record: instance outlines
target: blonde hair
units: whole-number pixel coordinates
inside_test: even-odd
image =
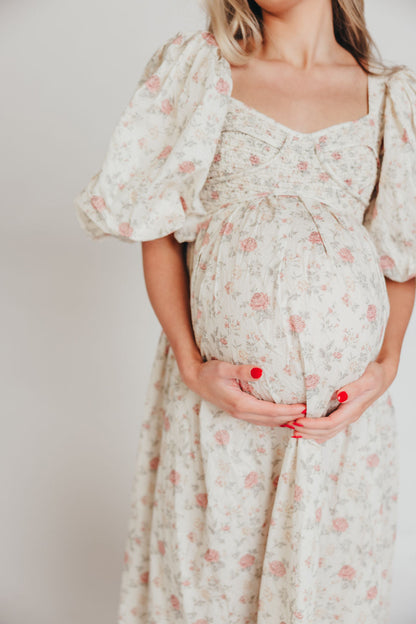
[[[264,33],[264,24],[262,18],[262,8],[253,0],[203,0],[208,18],[207,30],[214,36],[223,56],[231,63],[235,65],[241,65],[246,64],[251,52],[262,44]],[[332,6],[334,31],[337,42],[345,49],[350,52],[357,62],[365,72],[372,75],[380,73],[389,74],[406,67],[405,65],[387,64],[383,61],[379,50],[367,28],[364,13],[364,0],[331,0]]]

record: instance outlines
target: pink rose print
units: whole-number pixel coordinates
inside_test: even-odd
[[[378,591],[376,586],[374,586],[370,588],[367,593],[367,599],[371,600],[375,598],[377,595]]]
[[[220,235],[225,234],[229,234],[232,232],[233,228],[233,223],[229,222],[224,222],[222,225],[222,226],[219,233]]]
[[[275,475],[277,476],[273,479],[273,483],[272,481],[274,487],[276,488],[278,484],[279,480],[279,475]]]
[[[167,145],[159,154],[157,158],[160,160],[163,159],[167,158],[169,154],[170,154],[172,150],[172,146],[171,145]]]
[[[298,333],[302,332],[305,328],[305,323],[301,316],[297,315],[291,315],[289,318],[289,324],[292,331]]]
[[[102,197],[98,196],[93,196],[90,201],[94,209],[98,211],[98,212],[102,212],[106,207],[106,205],[105,201]]]
[[[241,568],[247,568],[254,564],[255,558],[252,554],[246,554],[240,558],[239,563]]]
[[[317,244],[321,244],[323,243],[321,235],[318,231],[314,231],[309,235],[308,240],[312,243]]]
[[[205,493],[200,493],[195,496],[198,506],[203,507],[201,508],[206,508],[208,503],[208,495]]]
[[[319,178],[320,180],[325,182],[329,180],[330,179],[330,175],[326,172],[320,172],[319,174]]]
[[[179,610],[180,606],[179,600],[178,599],[176,595],[172,594],[171,594],[170,598],[170,602],[173,609],[178,610]]]
[[[386,269],[391,269],[395,267],[395,263],[393,259],[390,256],[386,255],[382,255],[380,258],[380,265],[383,270]]]
[[[379,456],[376,454],[372,454],[367,457],[367,465],[370,467],[376,467],[379,463]]]
[[[322,514],[322,508],[320,507],[316,510],[315,514],[316,520],[319,522],[321,520]]]
[[[180,45],[182,43],[183,37],[182,35],[178,35],[173,41],[173,44],[178,45]]]
[[[185,213],[187,212],[188,208],[188,207],[185,200],[182,196],[180,196],[180,200],[182,205],[182,207]]]
[[[158,550],[160,554],[164,555],[165,553],[165,545],[163,541],[162,540],[158,540]]]
[[[406,129],[404,129],[402,135],[402,137],[401,138],[404,143],[408,143],[409,141],[409,139]]]
[[[201,32],[202,36],[208,44],[217,46],[217,43],[215,38],[213,34],[208,31]]]
[[[226,445],[229,443],[230,437],[229,432],[226,430],[220,430],[216,432],[214,437],[218,444],[222,445]]]
[[[126,550],[124,553],[124,564],[127,564],[129,560],[129,556]]]
[[[249,159],[251,163],[251,164],[255,165],[259,164],[260,160],[260,158],[256,155],[252,154]]]
[[[338,532],[343,532],[347,529],[349,525],[347,520],[342,517],[338,517],[340,518],[335,518],[333,521],[333,528]]]
[[[179,165],[179,169],[181,173],[189,173],[193,171],[194,171],[195,167],[193,162],[189,161],[184,161]]]
[[[227,94],[229,90],[230,86],[228,82],[222,78],[221,78],[217,81],[216,86],[216,90],[221,94]]]
[[[171,113],[173,109],[173,106],[169,99],[166,99],[162,101],[161,106],[161,110],[164,114],[168,114],[167,115]]]
[[[341,154],[338,152],[334,152],[330,155],[336,160],[339,160],[341,158]]]
[[[240,241],[240,243],[241,248],[245,251],[252,251],[256,249],[257,245],[256,239],[252,238],[253,237],[249,237]]]
[[[219,552],[213,549],[207,549],[207,550],[204,556],[204,559],[209,562],[215,562],[219,561]]]
[[[319,383],[320,379],[319,375],[315,374],[310,374],[305,377],[305,384],[306,388],[315,388]]]
[[[376,319],[376,315],[377,309],[375,305],[371,304],[369,304],[367,310],[367,318],[369,321],[373,321]]]
[[[252,309],[257,310],[263,310],[267,308],[269,304],[269,298],[267,294],[260,292],[256,292],[252,297],[250,301],[250,305]]]
[[[122,236],[126,237],[130,237],[131,236],[133,232],[133,228],[131,227],[129,223],[120,223],[119,226],[119,232]]]
[[[271,573],[275,576],[279,577],[283,577],[286,573],[286,569],[284,565],[281,561],[271,561],[269,564],[269,568]]]
[[[144,584],[148,584],[149,578],[149,572],[147,571],[140,575],[140,582]]]
[[[308,167],[308,162],[306,161],[300,161],[298,164],[298,170],[302,171],[306,171]]]
[[[345,248],[341,248],[338,253],[343,260],[347,262],[352,262],[354,261],[354,257],[350,250],[351,249]]]
[[[294,499],[297,503],[298,502],[301,500],[303,494],[303,490],[302,489],[299,485],[295,485],[294,492]]]
[[[155,457],[151,459],[149,463],[149,466],[151,470],[156,470],[159,464],[159,457]]]
[[[176,471],[173,468],[170,472],[169,477],[170,482],[175,485],[179,483],[180,479],[180,474]]]
[[[352,567],[348,565],[343,565],[345,566],[342,566],[338,573],[339,576],[344,579],[351,580],[355,577],[356,573],[356,570]]]
[[[258,473],[254,471],[252,471],[246,476],[245,480],[244,485],[246,488],[250,488],[257,484],[258,480]]]
[[[160,87],[160,80],[158,75],[157,74],[153,74],[145,83],[145,85],[147,88],[151,93],[155,93],[159,91]]]

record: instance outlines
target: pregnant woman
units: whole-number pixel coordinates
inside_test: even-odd
[[[140,437],[120,595],[118,624],[388,624],[398,485],[395,411],[388,389],[397,373],[400,351],[414,302],[416,266],[416,75],[407,65],[388,67],[370,55],[372,41],[365,27],[362,1],[344,0],[210,0],[208,29],[173,34],[149,59],[140,80],[113,133],[103,165],[75,200],[79,222],[93,240],[111,236],[127,242],[141,242],[148,295],[162,327],[147,393]]]

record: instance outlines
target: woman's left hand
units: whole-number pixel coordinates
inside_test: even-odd
[[[293,436],[301,435],[304,439],[311,439],[321,443],[333,437],[345,429],[348,425],[357,421],[367,408],[387,390],[396,376],[398,364],[391,360],[371,361],[363,374],[356,380],[342,387],[334,393],[341,403],[329,416],[320,418],[301,417],[286,424],[293,427]]]

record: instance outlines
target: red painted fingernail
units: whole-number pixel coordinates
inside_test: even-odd
[[[261,377],[262,373],[263,372],[261,368],[257,367],[253,367],[250,372],[252,377],[254,378],[258,378]]]
[[[292,435],[292,438],[302,438],[302,436],[300,435]]]
[[[295,421],[295,425],[302,427],[304,427],[304,424],[300,423]]]
[[[306,414],[306,406],[303,411],[302,409],[302,413],[301,411],[302,414]]]
[[[341,391],[337,396],[337,400],[340,402],[344,402],[348,399],[348,395],[347,392],[343,391]]]

